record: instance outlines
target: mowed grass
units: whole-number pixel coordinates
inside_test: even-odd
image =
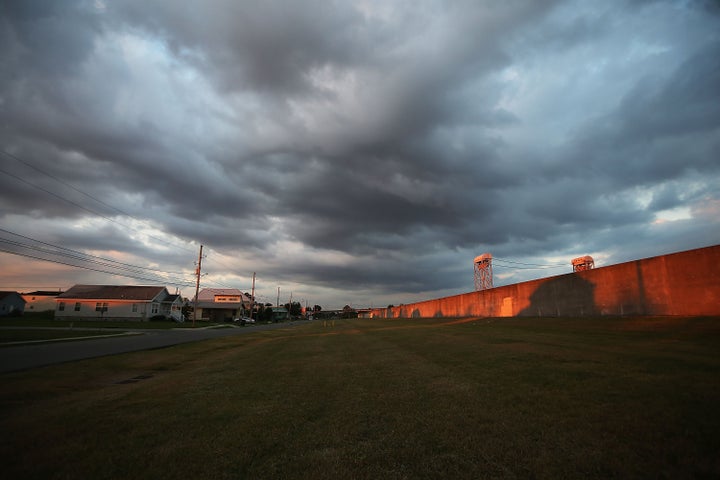
[[[256,332],[160,350],[107,357],[0,376],[0,456],[4,478],[139,478],[268,478],[384,478],[718,478],[720,474],[720,318],[666,319],[616,319],[336,320],[333,327],[318,321],[290,329]]]

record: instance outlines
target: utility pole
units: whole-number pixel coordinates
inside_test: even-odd
[[[195,323],[197,316],[198,301],[199,289],[201,273],[201,265],[202,257],[203,245],[200,245],[200,247],[197,265],[196,272],[196,292],[194,301],[193,314],[193,327],[195,327]]]
[[[251,297],[250,320],[251,319],[253,318],[253,314],[255,302],[255,288],[256,272],[253,272],[252,282]]]
[[[280,288],[278,285],[277,292],[277,299],[276,306],[279,307],[280,295]]]

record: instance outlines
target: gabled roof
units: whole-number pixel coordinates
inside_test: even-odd
[[[67,291],[57,296],[58,299],[100,299],[149,301],[155,298],[164,290],[166,290],[164,286],[134,286],[112,285],[75,285]]]
[[[171,294],[169,295],[163,299],[163,303],[172,303],[176,301],[177,299],[181,297],[179,294]]]
[[[57,296],[64,292],[58,291],[36,291],[32,292],[22,293],[22,295],[31,296]]]
[[[25,301],[18,292],[12,291],[0,291],[0,300],[2,300],[12,295],[17,295],[24,303]]]

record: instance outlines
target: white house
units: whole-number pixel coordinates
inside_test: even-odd
[[[161,315],[172,318],[177,321],[182,321],[181,309],[182,305],[182,300],[179,295],[171,295],[164,286],[88,285],[76,285],[56,297],[55,319],[80,319],[129,320],[146,321],[154,317]]]
[[[25,301],[19,293],[12,291],[0,291],[0,316],[15,315],[20,315],[23,313],[25,305]]]
[[[53,311],[56,307],[56,297],[63,292],[59,291],[33,291],[35,292],[23,293],[21,295],[26,302],[25,309],[26,312],[34,312]]]
[[[197,305],[198,309],[197,316],[198,320],[212,321],[216,322],[229,321],[235,318],[242,316],[243,312],[250,310],[252,303],[252,296],[237,289],[206,288],[200,291],[197,298]]]

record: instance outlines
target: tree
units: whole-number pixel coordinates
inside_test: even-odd
[[[316,304],[313,308],[313,312],[318,312],[322,311],[322,307],[320,305]]]
[[[184,320],[189,320],[191,317],[193,313],[194,309],[192,305],[187,302],[182,306],[181,310],[181,314],[182,314]]]
[[[343,307],[343,312],[342,310],[341,318],[357,318],[358,315],[355,309],[348,305],[347,305]]]
[[[302,309],[302,305],[298,302],[293,302],[291,303],[287,303],[283,306],[288,310],[289,315],[293,316],[297,316],[301,315]]]

